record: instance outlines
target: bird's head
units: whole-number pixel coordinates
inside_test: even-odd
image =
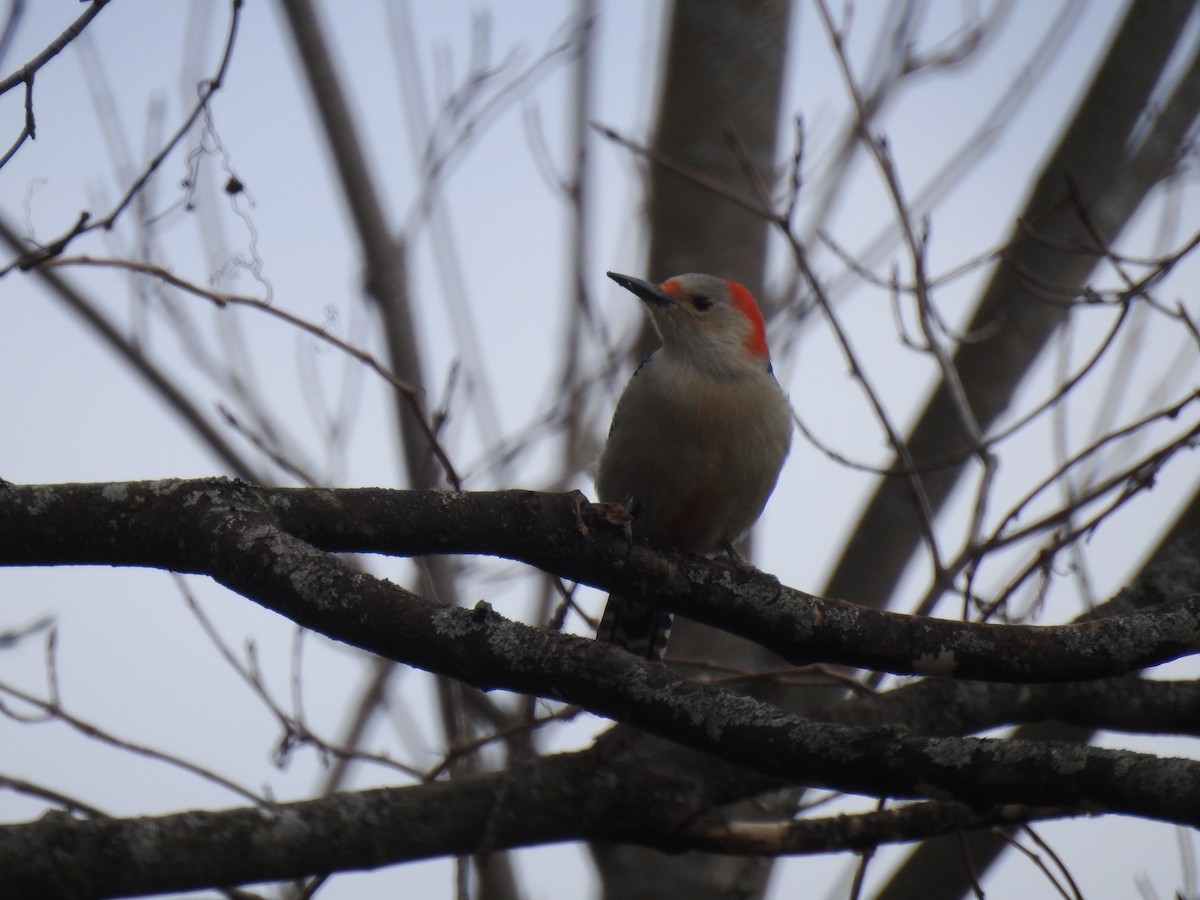
[[[664,352],[702,369],[725,372],[770,366],[763,318],[751,293],[738,283],[705,274],[686,274],[673,277],[657,285],[635,277],[609,272],[608,277],[637,296],[645,303],[663,343]]]

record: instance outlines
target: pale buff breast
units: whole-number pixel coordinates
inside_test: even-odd
[[[656,355],[631,381],[618,407],[609,441],[600,459],[597,486],[600,500],[623,502],[631,497],[635,504],[634,532],[663,538],[682,549],[703,554],[742,535],[760,515],[776,481],[790,445],[791,421],[789,402],[765,367],[741,378],[701,379]]]

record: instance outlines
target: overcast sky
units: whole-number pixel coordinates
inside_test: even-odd
[[[410,69],[396,67],[395,17],[367,0],[322,8],[390,221],[413,235],[413,273],[429,394],[440,401],[458,363],[463,367],[446,443],[469,488],[552,486],[559,474],[550,444],[499,470],[488,464],[488,450],[523,433],[553,401],[568,291],[567,209],[548,172],[569,170],[570,55],[540,59],[570,36],[574,4],[556,1],[410,3],[415,52]],[[212,102],[212,125],[195,201],[218,209],[206,219],[182,209],[191,140],[169,158],[147,199],[160,221],[152,254],[183,278],[257,296],[383,355],[361,294],[362,262],[277,4],[247,0],[227,81]],[[322,770],[314,752],[300,750],[282,771],[269,764],[279,727],[220,657],[165,572],[80,569],[0,572],[0,631],[54,616],[58,682],[66,708],[131,740],[168,750],[284,801],[310,796]],[[979,135],[987,151],[931,212],[931,271],[942,272],[1001,243],[1125,6],[1115,0],[1082,4],[1018,1],[970,63],[914,82],[880,122],[910,197],[917,199],[969,137]],[[228,24],[228,4],[113,0],[79,41],[37,74],[34,98],[38,133],[0,173],[0,217],[20,231],[48,241],[68,230],[84,208],[103,215],[185,115],[199,80],[214,71]],[[0,280],[0,477],[17,483],[100,481],[227,474],[176,415],[31,276],[12,272]],[[174,299],[197,343],[190,348],[172,333],[152,286],[136,293],[125,275],[77,269],[65,273],[187,388],[206,416],[229,401],[197,360],[201,346],[219,369],[241,365],[320,481],[341,485],[399,485],[401,472],[386,385],[336,352],[252,310],[216,311],[200,300]],[[22,725],[0,715],[0,771],[52,786],[118,815],[240,805],[242,797],[169,767],[82,739],[60,724]],[[756,561],[789,585],[816,590],[871,483],[799,438],[759,532]],[[431,220],[415,216],[421,188],[418,147],[398,84],[415,70],[431,116],[469,71],[482,9],[496,86],[531,70],[524,87],[480,119],[470,148],[453,156],[440,199],[472,330],[437,265]],[[659,279],[676,273],[646,273],[641,166],[627,151],[594,137],[589,287],[612,345],[582,348],[584,363],[601,373],[609,352],[628,346],[641,322],[637,302],[603,277],[606,268]],[[830,445],[862,463],[886,462],[886,444],[826,327],[773,322],[776,368],[801,418]],[[614,0],[599,3],[593,120],[645,141],[655,112],[665,4]],[[1131,896],[1139,872],[1166,898],[1180,884],[1178,848],[1168,827],[1110,819],[1042,827],[1088,897]],[[814,7],[799,0],[790,42],[783,141],[792,141],[791,117],[805,121],[807,190],[817,197],[849,104]],[[897,422],[908,422],[933,374],[928,359],[899,349],[887,291],[859,289],[843,297],[845,320]],[[1157,489],[1088,545],[1099,597],[1110,594],[1141,561],[1136,555],[1198,475],[1190,457],[1164,472]],[[236,653],[252,639],[264,677],[286,706],[294,630],[289,623],[199,578],[185,581]],[[365,675],[361,655],[316,638],[305,641],[305,712],[332,740]],[[429,706],[429,676],[410,670],[393,687],[394,722],[379,725],[368,744],[422,767],[437,762],[440,734]],[[880,177],[864,162],[854,168],[825,226],[851,252],[864,252],[892,220]],[[336,879],[324,897],[453,896],[451,865],[441,861]],[[1,64],[6,75],[37,53],[83,10],[74,0],[35,0]],[[531,897],[559,897],[564,879],[588,883],[581,849],[556,847],[516,854]],[[846,882],[847,859],[788,860],[775,875],[772,897],[823,896]],[[0,683],[45,696],[45,644],[36,639],[0,651]],[[1198,368],[1174,333],[1162,332],[1160,368],[1142,369],[1128,415],[1169,375],[1181,384],[1195,383]],[[531,611],[529,583],[506,583],[511,565],[480,565],[469,588],[515,618]],[[860,78],[872,75],[886,2],[856,3],[849,56]],[[1048,886],[1032,865],[1014,855],[986,881],[990,897],[1044,895]],[[951,39],[974,3],[917,4],[927,48]],[[999,105],[1052,29],[1062,41],[1011,117]],[[939,290],[937,300],[950,322],[962,322],[988,270],[982,267]],[[133,256],[135,231],[125,226],[72,244],[71,254]],[[1198,228],[1195,178],[1180,187],[1181,220],[1168,244]],[[1013,448],[1012,480],[1047,455],[1045,433]],[[580,746],[607,723],[586,717],[547,740],[555,747]],[[0,822],[35,817],[43,808],[30,799],[0,790]],[[25,100],[19,88],[0,98],[0,134],[18,134]],[[604,432],[625,368],[594,399],[595,439]],[[1079,611],[1078,595],[1066,590],[1041,621],[1063,621]],[[404,561],[369,560],[371,570],[400,581],[412,578]],[[1072,358],[1110,321],[1099,315],[1080,325]],[[348,438],[331,453],[322,427],[342,415]],[[1147,214],[1142,245],[1150,253],[1162,218],[1162,204]],[[399,783],[390,770],[364,769],[354,785]],[[468,406],[462,395],[487,383],[495,406]],[[769,290],[788,283],[782,254],[773,254]],[[1108,744],[1164,752],[1150,740],[1122,735]],[[245,184],[245,194],[224,197],[222,168]],[[872,263],[883,274],[903,256],[894,248]],[[901,852],[886,851],[873,866],[879,879]],[[1049,358],[1025,401],[1057,370]],[[1070,415],[1084,429],[1095,413],[1084,404]],[[829,253],[817,256],[830,279],[841,272]],[[1180,740],[1169,752],[1196,756],[1196,743]],[[1195,307],[1195,297],[1179,293],[1163,299]],[[593,492],[582,472],[567,486]]]

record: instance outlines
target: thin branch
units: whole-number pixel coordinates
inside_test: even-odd
[[[315,734],[307,725],[296,701],[297,710],[295,714],[287,714],[269,693],[257,665],[252,644],[247,648],[250,665],[243,664],[226,644],[181,577],[175,574],[176,586],[183,596],[186,604],[212,644],[225,661],[248,686],[270,712],[283,730],[283,735],[275,752],[276,762],[280,764],[295,745],[311,745],[323,756],[378,764],[412,778],[420,778],[423,774],[415,768],[399,762],[383,754],[372,754],[332,745]]]
[[[197,86],[198,99],[189,114],[160,150],[146,165],[108,215],[97,220],[84,213],[79,223],[67,234],[45,246],[29,251],[0,271],[0,278],[15,267],[25,271],[61,253],[74,238],[97,229],[111,230],[120,216],[139,194],[165,161],[204,113],[212,96],[221,88],[230,62],[239,25],[243,0],[231,0],[231,14],[229,27],[220,62],[214,75]],[[108,1],[92,3],[97,10]]]
[[[33,105],[33,88],[35,74],[82,32],[107,4],[110,0],[92,0],[85,12],[81,15],[37,55],[7,78],[0,79],[0,96],[19,84],[25,85],[25,115],[22,130],[9,149],[0,159],[0,169],[11,159],[27,139],[36,139],[36,124]],[[4,33],[6,40],[13,34],[21,3],[13,3],[11,11],[11,16]]]
[[[68,796],[58,791],[17,778],[0,774],[0,788],[40,799],[67,810],[74,814],[79,814],[97,818],[106,818],[107,814],[99,809],[76,798]]]
[[[461,487],[461,481],[445,450],[440,443],[420,401],[422,393],[417,387],[400,379],[370,353],[343,340],[322,327],[259,298],[213,291],[186,280],[155,264],[122,259],[105,259],[80,256],[48,259],[38,268],[47,269],[74,266],[120,269],[151,276],[183,291],[210,301],[220,308],[231,306],[243,306],[253,308],[280,320],[317,338],[362,363],[386,381],[406,399],[416,421],[419,422],[431,449],[441,465],[449,482],[456,487]]]
[[[71,41],[75,39],[109,2],[109,0],[91,0],[86,10],[54,40],[36,56],[7,78],[0,79],[0,96],[17,85],[32,79],[33,75],[65,48]]]
[[[175,767],[217,785],[262,807],[269,807],[271,803],[267,799],[211,770],[178,756],[121,738],[98,726],[68,712],[57,699],[43,700],[7,683],[0,683],[0,691],[38,710],[44,717],[43,721],[57,721],[65,724],[86,737],[103,744]],[[16,718],[19,714],[0,704],[0,713]]]
[[[149,359],[136,342],[124,336],[115,324],[93,303],[58,274],[47,269],[38,269],[36,274],[63,303],[82,318],[109,346],[134,369],[202,441],[235,475],[248,480],[258,480],[260,476],[187,396],[186,391]],[[0,217],[0,239],[17,251],[21,245],[19,237],[4,219]]]

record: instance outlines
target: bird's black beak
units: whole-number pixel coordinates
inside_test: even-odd
[[[607,276],[621,286],[630,291],[643,301],[660,307],[669,305],[673,302],[666,296],[658,286],[638,278],[608,271]]]

